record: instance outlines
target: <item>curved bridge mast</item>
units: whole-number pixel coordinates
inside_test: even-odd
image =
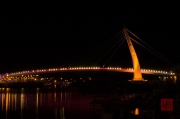
[[[143,80],[141,70],[137,55],[134,48],[132,43],[131,40],[130,36],[129,36],[127,31],[125,27],[124,26],[123,32],[124,30],[125,37],[127,41],[128,45],[131,55],[133,64],[134,72],[134,79],[133,77],[132,81],[144,81],[144,78]]]

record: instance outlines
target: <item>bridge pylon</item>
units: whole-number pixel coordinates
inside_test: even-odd
[[[148,81],[143,79],[145,78],[142,78],[142,75],[140,66],[138,58],[132,43],[131,40],[131,39],[125,26],[123,30],[123,31],[125,35],[125,37],[127,41],[128,45],[131,55],[133,64],[134,72],[134,76],[132,80],[130,81]]]

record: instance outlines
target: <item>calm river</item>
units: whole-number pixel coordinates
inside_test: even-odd
[[[53,88],[48,87],[46,88],[37,88],[31,89],[21,88],[17,89],[5,88],[0,88],[0,119],[91,119],[90,106],[89,102],[93,101],[94,97],[93,95],[85,95],[85,96],[80,93],[79,94],[78,88],[66,87]]]

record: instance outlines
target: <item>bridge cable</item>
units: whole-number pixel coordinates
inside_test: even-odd
[[[123,35],[123,31],[121,31],[111,37],[104,41],[102,42],[104,43],[101,43],[93,47],[93,48],[91,46],[91,49],[87,50],[86,51],[82,53],[78,56],[71,60],[65,63],[66,64],[67,64],[75,60],[76,60],[86,54],[90,54],[89,53],[87,53],[91,51],[91,54],[93,49],[95,52],[96,50],[100,48],[104,45],[108,43],[117,37],[121,35]],[[76,63],[72,63],[75,64],[79,61],[74,62]],[[99,46],[99,47],[98,48],[98,46]],[[84,57],[83,56],[83,58],[84,58]]]
[[[94,56],[94,57],[92,57],[87,61],[85,62],[89,62],[89,61],[102,52],[109,47],[110,47],[110,44],[111,45],[119,39],[115,39],[117,40],[113,41],[109,44],[108,43],[108,47],[107,45],[103,50],[101,47],[97,48],[97,49],[101,48],[102,50],[95,55]],[[88,55],[93,53],[95,51],[96,52],[98,51],[96,50],[93,51],[88,54]],[[123,35],[123,34],[122,33],[122,35]],[[85,57],[84,56],[84,58],[85,58]],[[82,66],[82,65],[81,64],[81,66]]]
[[[95,55],[94,56],[94,57],[93,57],[87,61],[84,63],[90,62],[88,61],[92,60],[92,58],[93,58],[99,54],[109,47],[111,47],[109,46],[115,42],[115,41],[119,40],[119,38],[117,39],[113,42],[110,42],[112,43],[107,46],[97,54]],[[122,39],[119,41],[120,42]],[[111,48],[112,49],[114,46]]]
[[[139,40],[149,47],[149,48],[162,57],[166,59],[166,57],[165,57],[158,52],[153,48],[146,43],[133,33],[127,29],[127,31]]]
[[[105,49],[108,47],[110,47],[110,45],[111,45],[119,39],[117,39],[113,38],[116,40],[113,41],[111,40],[107,42],[104,44],[102,45],[104,45],[111,41],[112,42],[107,45],[109,46],[107,46],[103,49],[102,48],[102,46],[97,48],[96,49],[96,50],[92,51],[89,53],[88,54],[88,55],[94,53],[92,52],[97,52],[97,49],[100,49],[101,47],[102,50],[98,53],[99,54],[100,53]],[[81,60],[86,58],[84,57],[82,58],[81,59]],[[94,56],[98,55],[96,53],[96,55],[94,55]],[[89,61],[93,58],[92,56],[91,59]],[[123,35],[122,33],[121,36]],[[117,35],[116,37],[118,37]],[[87,53],[86,52],[86,54],[87,54]],[[88,61],[87,60],[87,62],[88,62]]]
[[[163,57],[161,57],[156,54],[144,46],[140,43],[134,39],[130,37],[130,39],[137,43],[139,45],[144,48],[148,51],[150,52],[161,59],[162,59],[166,62]]]
[[[111,51],[118,43],[122,41],[122,42],[126,39],[124,39],[125,37],[124,35],[123,39],[122,39],[110,49],[106,52],[106,54],[105,54],[97,61],[93,64],[93,65],[102,59],[105,55]],[[122,44],[123,43],[121,43],[121,44]]]
[[[126,39],[124,37],[124,39],[116,49],[113,53],[105,63],[104,66],[106,65],[108,61],[109,61],[119,48]]]

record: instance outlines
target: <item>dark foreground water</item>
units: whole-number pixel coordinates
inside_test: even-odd
[[[88,119],[92,118],[91,116],[90,105],[89,103],[94,99],[94,95],[85,95],[85,96],[80,93],[79,94],[78,88],[66,87],[60,87],[58,88],[38,88],[30,89],[22,88],[18,89],[4,88],[0,88],[0,119]]]

